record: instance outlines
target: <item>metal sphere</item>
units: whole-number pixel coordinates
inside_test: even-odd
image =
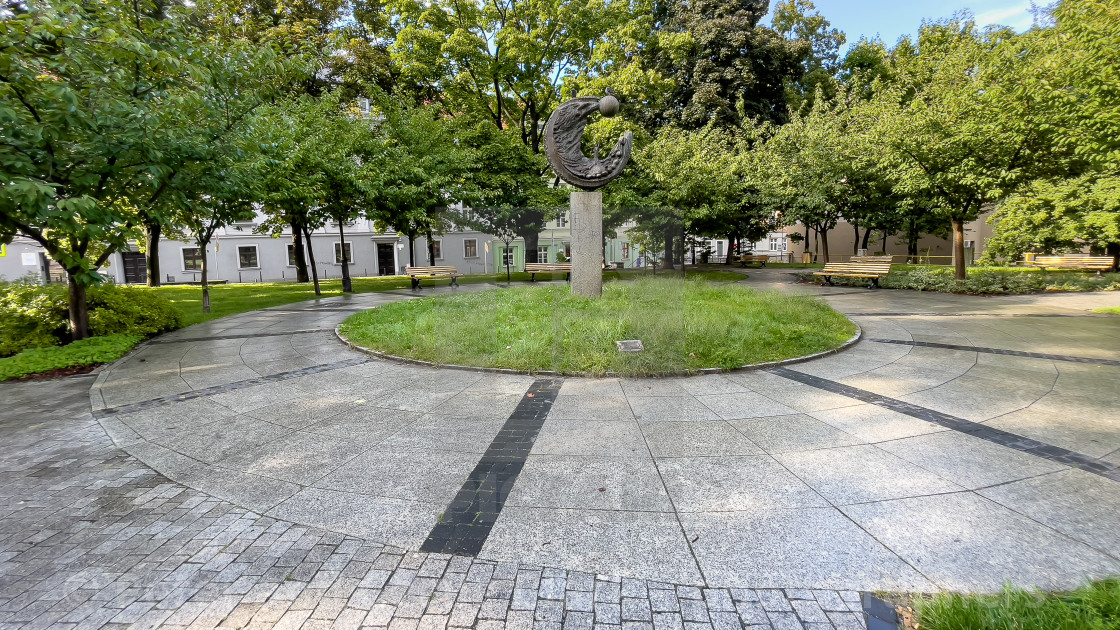
[[[608,94],[600,99],[599,104],[599,112],[605,117],[611,117],[618,113],[619,109],[619,100],[614,96]]]

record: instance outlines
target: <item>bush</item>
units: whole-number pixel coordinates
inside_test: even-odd
[[[42,348],[59,345],[69,341],[68,318],[68,288],[58,284],[43,286],[26,283],[9,283],[0,285],[0,357],[13,355],[28,348]],[[110,285],[102,285],[90,289],[87,294],[89,309],[91,336],[100,336],[127,333],[141,338],[177,328],[180,324],[180,315],[165,297],[143,289]]]
[[[954,293],[995,295],[1002,294],[1023,294],[1050,291],[1075,291],[1120,290],[1120,274],[1105,274],[1100,276],[1090,273],[1067,271],[1050,271],[1019,267],[969,267],[966,280],[956,281],[953,268],[948,266],[907,266],[892,268],[890,274],[879,281],[883,288],[905,289]],[[833,278],[834,284],[861,286],[866,286],[867,280],[855,278]],[[798,273],[802,281],[819,281],[819,277],[813,277],[813,270]]]
[[[112,362],[124,355],[137,343],[142,340],[142,336],[127,334],[118,334],[102,337],[93,337],[78,341],[62,347],[31,348],[11,357],[0,359],[0,381],[7,380],[33,374],[72,367],[95,365]]]
[[[168,299],[151,291],[139,288],[104,285],[90,289],[88,296],[90,315],[90,331],[92,336],[100,336],[124,333],[146,337],[178,328],[180,324],[179,313]]]

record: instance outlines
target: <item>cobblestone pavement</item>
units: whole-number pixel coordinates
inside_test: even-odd
[[[703,588],[411,551],[267,517],[168,480],[114,445],[91,414],[87,392],[94,379],[88,376],[52,381],[0,383],[0,607],[0,628],[384,628],[390,630],[439,630],[446,628],[549,630],[628,630],[851,629],[864,627],[857,593],[849,591]]]

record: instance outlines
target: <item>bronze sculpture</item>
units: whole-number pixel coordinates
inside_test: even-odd
[[[605,97],[574,97],[557,108],[548,119],[545,129],[545,141],[546,155],[552,167],[562,180],[587,191],[593,191],[603,186],[620,174],[629,159],[633,142],[632,133],[628,132],[617,142],[606,158],[599,160],[597,148],[593,159],[584,155],[581,147],[582,135],[591,114],[598,110],[605,117],[613,116],[618,110],[619,102],[609,88]]]

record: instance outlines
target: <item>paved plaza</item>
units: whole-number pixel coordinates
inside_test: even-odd
[[[355,312],[416,296],[408,291],[366,294],[284,306],[215,320],[153,339],[100,374],[54,381],[0,384],[0,497],[0,623],[24,627],[74,623],[211,627],[386,626],[393,630],[451,627],[624,630],[863,627],[858,591],[995,591],[1005,582],[1059,589],[1120,570],[1120,318],[1091,314],[1091,308],[1120,305],[1118,293],[985,297],[791,284],[789,273],[752,269],[745,285],[822,296],[861,326],[862,340],[842,353],[774,369],[667,379],[563,378],[442,369],[383,361],[349,349],[335,337],[334,326]],[[469,284],[458,291],[501,289]]]

